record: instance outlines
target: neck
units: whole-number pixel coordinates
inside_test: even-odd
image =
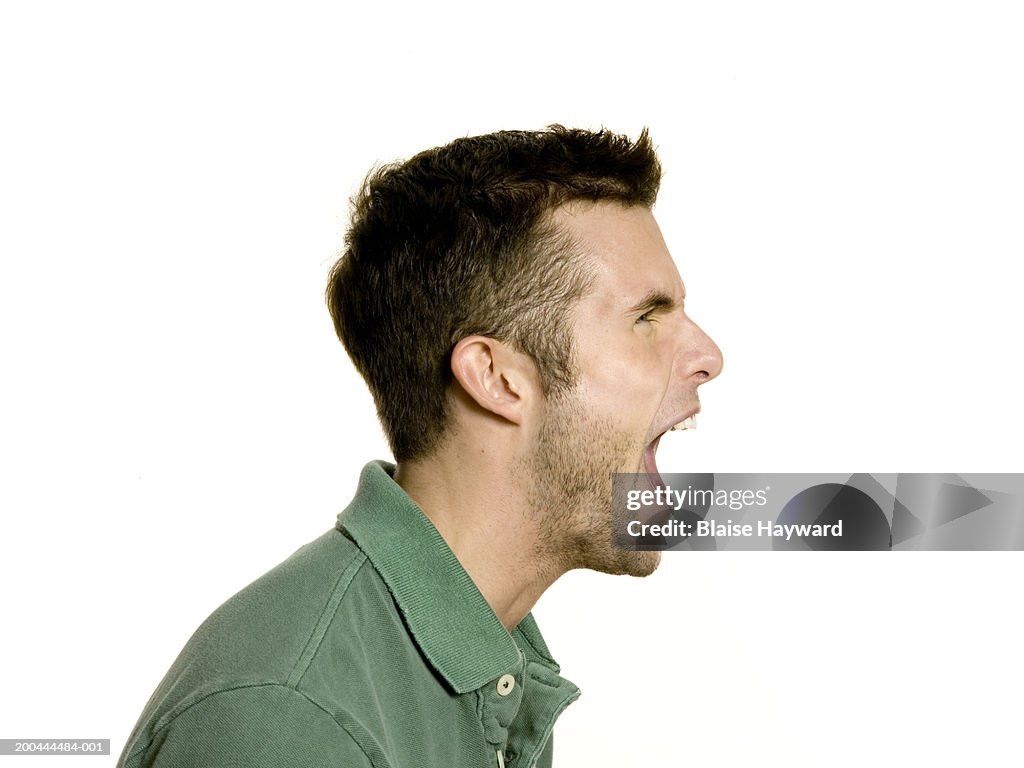
[[[538,554],[542,550],[535,525],[531,524],[522,489],[522,480],[516,482],[513,457],[481,446],[455,447],[449,445],[437,450],[427,459],[403,462],[395,472],[395,480],[431,520],[506,629],[511,631],[531,610],[541,595],[564,571],[540,560]]]

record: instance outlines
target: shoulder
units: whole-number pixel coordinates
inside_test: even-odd
[[[269,682],[292,683],[296,667],[336,615],[338,606],[346,597],[354,579],[366,562],[365,556],[354,543],[337,530],[331,530],[298,550],[290,557],[239,592],[214,611],[189,640],[169,676],[178,668],[182,677],[191,679],[190,671],[196,672],[195,681],[214,681],[220,686]]]
[[[368,593],[380,595],[374,602],[378,611],[391,612],[386,591],[360,549],[342,533],[334,528],[308,544],[221,605],[194,633],[152,696],[132,734],[124,756],[135,755],[125,766],[173,765],[205,765],[180,756],[192,753],[188,743],[204,744],[209,754],[226,758],[214,764],[264,765],[257,760],[229,758],[217,749],[235,750],[234,740],[272,739],[276,750],[288,750],[309,729],[319,730],[328,745],[334,740],[355,744],[344,714],[346,707],[313,680],[304,680],[311,666],[317,666],[328,636],[350,636],[359,624],[346,604],[357,591],[356,605],[365,604]],[[341,678],[361,676],[366,670],[332,667]],[[281,764],[305,764],[300,761],[285,760]],[[171,758],[158,757],[168,750]]]

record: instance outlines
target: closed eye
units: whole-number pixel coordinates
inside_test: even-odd
[[[637,317],[636,322],[652,322],[661,314],[673,311],[680,305],[669,295],[660,291],[651,291],[640,301],[629,310]]]

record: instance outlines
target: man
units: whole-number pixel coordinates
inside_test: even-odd
[[[721,371],[720,350],[684,313],[684,287],[651,213],[661,170],[646,131],[635,143],[622,136],[554,127],[538,132],[505,132],[460,140],[372,173],[356,198],[344,254],[332,270],[327,296],[338,334],[371,390],[398,466],[375,462],[364,468],[356,495],[333,529],[227,602],[194,635],[148,704],[120,760],[124,766],[549,766],[553,721],[579,693],[559,672],[529,612],[539,597],[559,576],[575,567],[645,576],[657,568],[659,553],[615,550],[611,542],[611,479],[614,472],[654,472],[659,437],[698,412],[697,388]]]

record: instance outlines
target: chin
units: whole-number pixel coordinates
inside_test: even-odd
[[[661,551],[645,551],[629,553],[637,557],[634,562],[635,568],[628,571],[628,575],[639,577],[645,577],[654,573],[660,564],[662,555]]]
[[[614,557],[610,561],[603,563],[596,563],[588,566],[593,570],[613,575],[626,575],[636,577],[645,577],[654,573],[661,561],[661,551],[625,551],[617,550]]]

